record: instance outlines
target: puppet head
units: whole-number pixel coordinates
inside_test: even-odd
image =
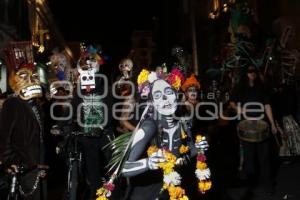
[[[96,88],[95,74],[99,71],[100,65],[102,65],[104,62],[103,58],[99,55],[97,48],[96,50],[93,46],[89,46],[87,49],[84,45],[81,48],[81,55],[78,61],[77,65],[77,69],[79,73],[80,79],[80,85],[81,89],[87,91],[85,92],[90,92],[91,90]]]
[[[31,41],[22,41],[20,42],[11,42],[5,50],[4,50],[6,62],[8,66],[9,84],[12,89],[20,98],[24,100],[28,100],[33,98],[42,97],[42,89],[40,83],[39,77],[34,64],[32,45]]]
[[[20,69],[16,70],[17,71],[13,70],[10,72],[9,80],[9,84],[10,86],[13,90],[20,98],[24,100],[28,100],[33,98],[42,97],[42,90],[38,74],[35,70],[35,66],[34,65],[30,63],[30,64],[23,65]]]
[[[51,64],[50,67],[50,71],[55,75],[55,79],[58,80],[70,80],[70,64],[68,59],[64,52],[59,52],[58,50],[54,50],[52,55],[50,56],[50,60]]]
[[[123,78],[126,80],[130,79],[132,75],[133,63],[131,59],[127,58],[121,60],[119,65],[119,69],[122,74]]]

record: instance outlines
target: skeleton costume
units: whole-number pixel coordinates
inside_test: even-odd
[[[9,80],[10,87],[16,92],[5,101],[1,112],[0,125],[0,159],[7,169],[12,165],[23,166],[25,170],[25,172],[20,179],[20,182],[22,190],[25,194],[30,194],[24,199],[35,200],[46,199],[45,186],[44,181],[39,181],[37,188],[33,190],[34,182],[39,179],[38,172],[38,166],[43,165],[45,161],[44,142],[44,131],[43,115],[37,102],[36,101],[37,98],[42,97],[42,90],[37,72],[36,73],[34,64],[29,61],[33,60],[26,60],[25,53],[21,49],[15,50],[16,51],[23,52],[23,57],[13,57],[17,52],[7,52],[8,69],[10,73]],[[21,65],[17,65],[18,61],[22,59],[23,60]]]
[[[101,184],[101,180],[104,175],[103,169],[105,165],[105,160],[108,160],[108,155],[102,151],[103,146],[108,143],[108,138],[112,136],[107,133],[111,133],[108,129],[111,117],[110,106],[111,103],[109,95],[105,95],[105,89],[104,79],[100,77],[99,68],[103,61],[94,47],[90,46],[88,47],[82,46],[81,56],[78,62],[77,67],[79,74],[77,88],[71,103],[73,108],[73,118],[61,124],[57,123],[60,129],[67,134],[73,131],[77,131],[83,134],[79,139],[80,146],[83,152],[84,172],[89,190],[88,195],[85,199],[96,199],[96,190]]]
[[[164,162],[164,158],[158,153],[153,154],[149,157],[146,156],[147,147],[154,144],[159,148],[165,148],[172,152],[176,157],[179,165],[186,161],[191,157],[196,155],[197,151],[192,138],[191,134],[183,122],[175,119],[174,114],[177,108],[177,101],[176,92],[168,82],[162,79],[153,78],[154,71],[152,72],[149,77],[151,88],[150,94],[149,94],[151,101],[150,110],[153,109],[141,124],[135,133],[132,143],[130,147],[130,152],[122,170],[123,175],[130,178],[132,188],[129,194],[129,199],[137,199],[152,200],[158,198],[163,199],[168,198],[168,195],[164,193],[160,193],[163,183],[163,178],[162,171],[158,170],[158,165],[160,162]],[[182,155],[179,151],[180,146],[185,143],[189,147],[190,151],[187,153]],[[184,139],[180,136],[183,129],[187,133],[188,137]],[[203,143],[203,147],[207,145],[207,143]]]

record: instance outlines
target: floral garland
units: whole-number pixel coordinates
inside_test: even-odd
[[[111,195],[113,190],[114,190],[115,186],[113,183],[116,176],[112,176],[109,181],[104,184],[103,185],[102,187],[98,189],[96,195],[99,196],[95,199],[98,200],[108,200]]]
[[[170,200],[188,200],[188,198],[185,194],[185,190],[179,186],[181,183],[181,177],[179,173],[174,170],[176,163],[176,156],[166,149],[160,149],[155,146],[150,146],[147,151],[148,156],[150,156],[154,153],[158,151],[162,151],[164,156],[167,162],[159,163],[159,169],[160,167],[163,171],[164,176],[163,181],[164,181],[163,188],[164,189],[168,190],[169,196],[170,196]]]
[[[198,153],[197,157],[197,161],[195,173],[199,181],[198,186],[199,191],[204,194],[207,191],[211,189],[212,183],[210,179],[211,173],[206,163],[206,157],[203,150],[199,150]],[[204,138],[206,137],[199,135],[197,135],[196,138],[196,142],[198,143],[206,139]]]

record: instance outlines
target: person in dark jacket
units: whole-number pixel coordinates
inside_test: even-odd
[[[16,173],[18,167],[23,167],[24,173],[20,179],[20,185],[26,200],[37,200],[46,199],[46,189],[44,181],[41,180],[45,175],[44,170],[45,166],[44,129],[43,115],[37,102],[37,98],[42,97],[42,89],[40,85],[39,79],[32,63],[30,63],[17,68],[9,68],[10,72],[9,82],[11,87],[15,92],[12,96],[8,97],[4,103],[1,111],[0,124],[0,159],[3,163],[5,169],[7,169],[11,173]],[[35,181],[38,181],[38,187],[34,188]]]

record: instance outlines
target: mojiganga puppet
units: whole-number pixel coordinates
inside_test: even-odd
[[[37,72],[33,63],[32,57],[25,56],[31,46],[30,42],[26,49],[12,48],[7,54],[9,78],[9,84],[14,93],[12,96],[8,97],[4,103],[1,113],[0,122],[0,159],[7,168],[15,169],[21,166],[25,169],[26,173],[21,176],[20,179],[21,190],[28,196],[26,199],[35,200],[39,200],[45,198],[45,185],[41,179],[44,175],[46,173],[41,169],[46,167],[44,164],[45,160],[44,135],[44,129],[43,114],[37,101],[37,98],[42,97],[42,90]],[[42,186],[44,189],[40,190]]]

